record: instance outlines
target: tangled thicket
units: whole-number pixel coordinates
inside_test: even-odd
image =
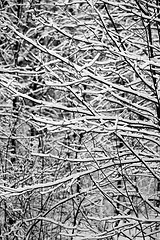
[[[63,240],[98,239],[131,239],[159,239],[160,189],[160,79],[160,4],[158,0],[86,0],[82,1],[22,0],[1,1],[0,0],[0,234],[5,240],[19,239],[35,240],[59,239]]]

